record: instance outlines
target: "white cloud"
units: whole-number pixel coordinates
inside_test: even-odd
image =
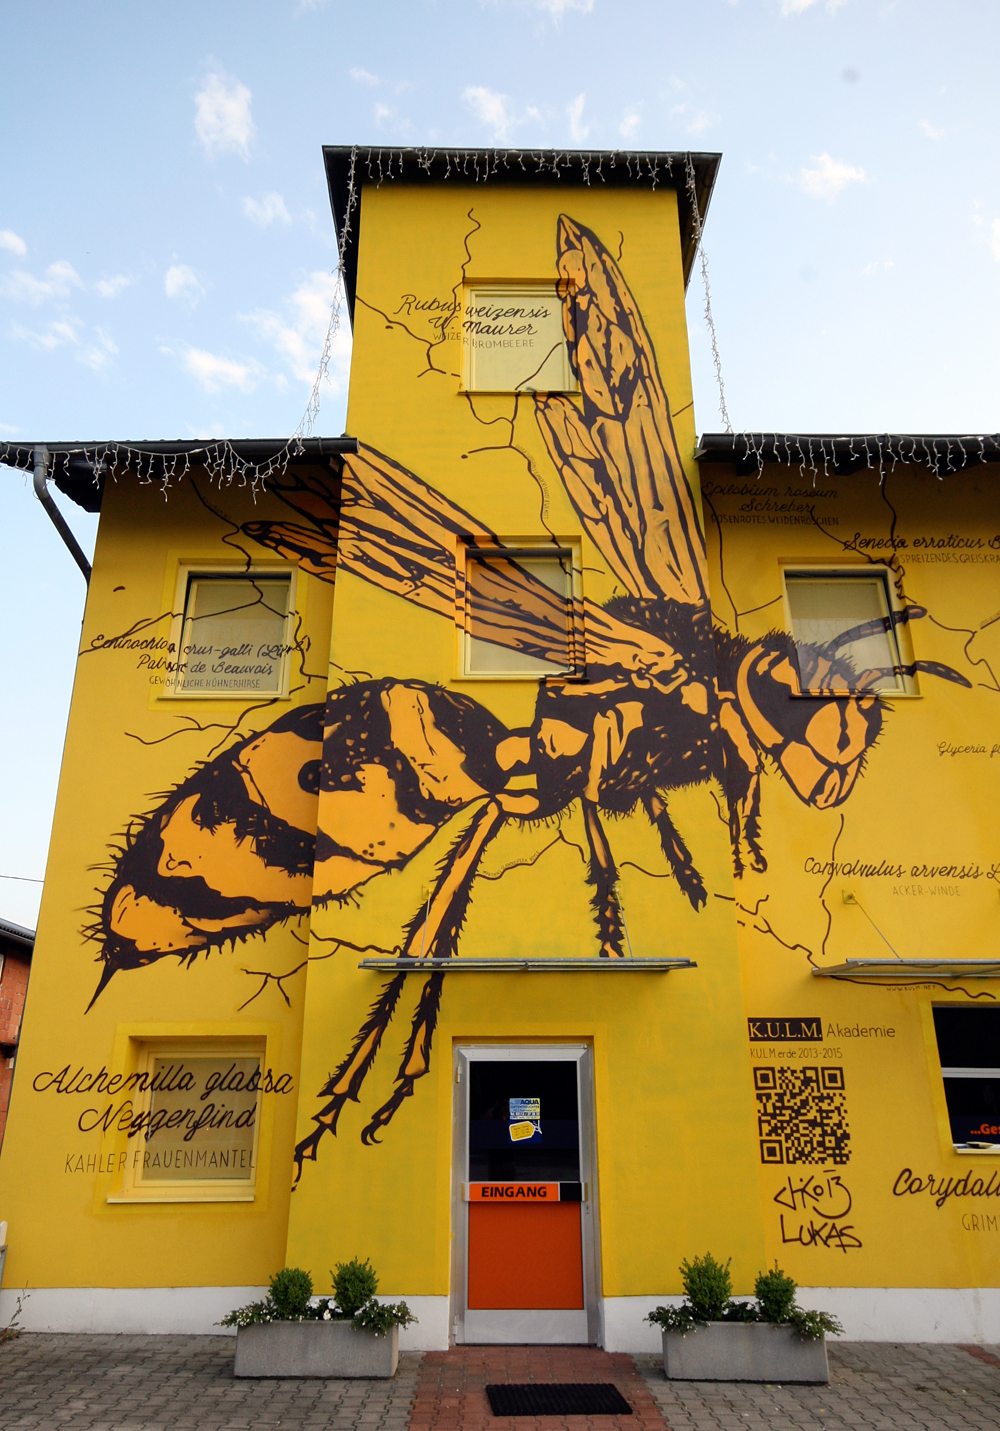
[[[13,324],[9,333],[13,339],[26,343],[37,351],[51,351],[65,347],[75,349],[76,360],[100,376],[109,367],[114,357],[119,351],[117,344],[106,330],[99,326],[94,330],[96,335],[93,341],[85,343],[82,335],[83,327],[81,320],[71,315],[50,323],[41,330],[28,329],[19,324]]]
[[[295,379],[311,387],[315,377],[330,319],[331,310],[337,293],[337,275],[319,271],[309,275],[288,299],[284,315],[265,309],[246,316],[245,320],[254,326],[261,335],[273,345]],[[346,311],[342,311],[340,324],[332,339],[329,378],[332,386],[337,393],[346,389],[351,353],[351,337]]]
[[[1000,217],[993,222],[991,233],[991,246],[995,259],[1000,263]]]
[[[277,219],[286,225],[291,224],[292,220],[281,195],[274,191],[263,194],[258,201],[250,197],[245,197],[242,202],[243,213],[246,217],[261,227],[267,227]]]
[[[375,106],[375,119],[377,124],[381,126],[386,121],[393,117],[394,112],[390,107],[378,102]]]
[[[632,106],[625,113],[619,126],[619,131],[623,138],[630,139],[640,126],[641,122],[638,106]]]
[[[101,297],[108,299],[116,298],[126,288],[131,285],[134,280],[130,277],[120,274],[108,279],[98,280],[95,285],[96,290]]]
[[[38,278],[26,271],[16,269],[0,280],[0,291],[8,297],[37,305],[49,299],[67,297],[73,287],[79,288],[83,286],[82,281],[71,264],[61,259],[48,266],[43,278]]]
[[[78,345],[80,341],[78,330],[82,325],[80,320],[74,317],[70,317],[52,322],[43,330],[35,330],[27,329],[17,323],[12,324],[9,335],[16,340],[23,341],[35,349],[50,351],[69,344]]]
[[[96,328],[97,341],[82,349],[78,355],[78,360],[88,367],[96,374],[102,374],[111,363],[114,356],[120,351],[111,336],[101,327]]]
[[[781,14],[786,17],[791,15],[803,13],[815,4],[818,0],[781,0]],[[827,0],[826,8],[830,14],[834,14],[845,4],[847,0]]]
[[[24,240],[11,230],[3,229],[0,233],[0,248],[23,257],[27,252],[27,246]]]
[[[702,133],[714,122],[715,116],[704,110],[699,110],[694,116],[687,127],[687,133],[694,135],[698,135]]]
[[[589,13],[593,10],[594,0],[535,0],[535,4],[538,9],[548,13],[557,21],[561,20],[564,14],[570,11],[577,11],[583,13]]]
[[[189,346],[183,353],[182,360],[185,370],[199,382],[206,393],[214,394],[228,387],[234,387],[245,393],[252,391],[263,372],[259,364],[252,360],[241,362]]]
[[[172,265],[166,272],[164,282],[164,288],[166,295],[170,298],[184,297],[194,304],[204,294],[205,290],[193,269],[186,265]]]
[[[945,136],[946,130],[936,128],[930,124],[930,122],[925,119],[919,122],[919,126],[925,136],[934,141],[941,141]]]
[[[481,122],[492,130],[495,140],[504,140],[512,120],[508,107],[510,101],[508,96],[480,87],[466,87],[462,97],[464,102]]]
[[[360,67],[352,67],[349,71],[350,78],[355,82],[371,86],[377,86],[380,82],[379,77]]]
[[[813,197],[824,199],[832,203],[840,192],[851,183],[868,183],[868,176],[863,169],[832,158],[829,154],[824,153],[819,156],[811,156],[816,168],[803,168],[800,173],[800,184],[803,192]]]
[[[208,75],[202,88],[195,97],[196,112],[194,123],[198,137],[209,159],[230,152],[238,154],[245,160],[249,160],[249,147],[255,131],[251,115],[251,91],[237,80],[220,71]]]
[[[574,143],[581,144],[585,141],[589,133],[589,126],[583,124],[582,118],[585,101],[585,94],[581,93],[567,107],[570,134]]]

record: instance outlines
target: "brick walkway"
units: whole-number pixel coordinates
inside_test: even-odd
[[[946,1345],[830,1344],[831,1385],[814,1387],[666,1382],[658,1358],[616,1356],[585,1348],[467,1347],[445,1353],[403,1354],[393,1382],[300,1380],[235,1381],[232,1377],[233,1341],[229,1338],[25,1334],[0,1346],[0,1431],[275,1431],[535,1431],[664,1431],[733,1431],[1000,1431],[1000,1349]],[[492,1418],[482,1387],[490,1381],[614,1381],[638,1414],[627,1418]]]
[[[593,1348],[568,1346],[471,1346],[424,1354],[409,1426],[411,1431],[508,1431],[622,1431],[663,1431],[664,1422],[650,1389],[630,1356],[609,1354]],[[557,1416],[505,1418],[492,1416],[484,1388],[487,1383],[524,1383],[528,1382],[551,1383],[613,1382],[634,1410],[632,1416]]]

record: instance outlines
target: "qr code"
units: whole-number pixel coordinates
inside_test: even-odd
[[[761,1161],[766,1164],[845,1164],[850,1158],[850,1139],[847,1117],[844,1072],[839,1068],[821,1068],[817,1064],[794,1067],[758,1066],[754,1070]]]

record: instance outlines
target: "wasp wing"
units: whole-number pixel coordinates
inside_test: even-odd
[[[654,349],[636,302],[614,260],[597,237],[588,229],[564,215],[559,220],[557,246],[559,275],[565,287],[563,318],[570,359],[581,388],[583,411],[563,396],[536,397],[536,416],[546,445],[586,531],[628,593],[643,598],[667,597],[687,606],[707,604],[705,545],[691,489],[682,463]]]
[[[300,562],[304,570],[332,582],[339,567],[465,627],[473,637],[555,664],[583,667],[583,655],[573,647],[573,632],[580,630],[581,621],[567,622],[566,601],[516,561],[497,558],[475,563],[475,599],[469,603],[463,558],[470,541],[482,552],[501,549],[496,535],[465,511],[405,468],[371,448],[363,447],[357,456],[346,458],[341,491],[325,483],[321,492],[290,475],[271,489],[314,525],[261,521],[246,523],[241,530],[257,542]],[[587,660],[602,669],[622,672],[628,680],[671,690],[687,678],[687,667],[672,644],[644,628],[616,618],[591,602],[582,603]]]
[[[324,499],[306,484],[285,481],[271,485],[283,501],[316,524],[312,529],[289,523],[250,522],[241,529],[254,540],[300,562],[306,571],[332,582],[338,568],[457,622],[474,637],[561,666],[576,664],[570,638],[574,623],[567,620],[567,600],[517,562],[497,557],[475,562],[471,592],[467,589],[465,556],[469,546],[483,554],[503,550],[498,538],[469,513],[396,462],[365,446],[356,455],[345,458],[341,492],[328,488]]]

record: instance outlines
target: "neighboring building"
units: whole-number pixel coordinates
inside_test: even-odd
[[[0,920],[0,1148],[2,1148],[22,1017],[25,1004],[35,933],[7,920]]]
[[[294,443],[48,445],[52,476],[64,493],[101,510],[18,1075],[0,1171],[0,1216],[10,1220],[8,1286],[30,1287],[26,1326],[207,1331],[286,1263],[310,1269],[321,1292],[336,1261],[370,1256],[388,1296],[407,1298],[421,1319],[403,1344],[432,1347],[459,1341],[597,1341],[614,1350],[656,1347],[645,1313],[680,1289],[679,1262],[708,1250],[731,1264],[739,1293],[775,1259],[856,1338],[1000,1341],[1000,827],[999,444],[988,438],[696,436],[683,296],[719,157],[325,151],[355,333],[346,437]],[[34,466],[32,447],[7,445],[7,462]]]

